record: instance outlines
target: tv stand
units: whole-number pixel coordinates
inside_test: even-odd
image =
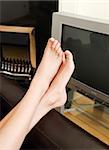
[[[64,109],[64,116],[66,117],[79,126],[92,135],[101,141],[109,146],[109,107],[108,107],[97,101],[95,101],[75,91],[73,94],[72,99],[72,105],[70,109]]]

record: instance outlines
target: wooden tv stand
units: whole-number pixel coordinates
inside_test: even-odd
[[[72,105],[71,109],[67,110],[67,108],[64,112],[64,116],[66,117],[76,124],[89,133],[97,138],[101,141],[108,145],[109,147],[109,108],[105,107],[98,103],[95,104],[94,100],[92,100],[83,95],[76,92],[75,91],[73,98]]]

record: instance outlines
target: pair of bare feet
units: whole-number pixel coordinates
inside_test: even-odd
[[[59,42],[53,38],[50,38],[48,41],[47,46],[46,46],[42,60],[38,68],[35,76],[33,80],[35,80],[36,76],[41,80],[42,86],[45,87],[45,91],[44,92],[47,90],[46,94],[48,98],[47,99],[47,103],[53,107],[57,107],[62,105],[65,103],[66,99],[66,93],[65,89],[66,85],[70,78],[74,70],[74,66],[73,57],[70,51],[66,50],[64,53],[62,50]],[[44,81],[46,82],[43,82]]]
[[[73,57],[70,51],[66,50],[64,53],[62,50],[59,42],[53,38],[50,38],[48,41],[47,46],[46,46],[42,60],[38,68],[31,84],[32,87],[33,85],[35,90],[35,84],[36,82],[40,82],[41,88],[44,89],[40,92],[42,92],[42,97],[40,101],[39,100],[39,105],[37,110],[40,109],[39,111],[42,111],[40,110],[44,111],[44,109],[46,109],[43,115],[45,115],[46,112],[56,107],[63,106],[66,101],[67,97],[66,96],[66,91],[65,89],[66,85],[70,78],[74,70],[74,66]],[[43,110],[42,109],[42,108],[43,105]],[[37,111],[36,115],[38,113]],[[37,86],[36,89],[38,88]]]

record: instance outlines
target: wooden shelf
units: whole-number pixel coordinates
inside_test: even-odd
[[[35,28],[33,27],[26,27],[16,26],[12,26],[0,25],[0,32],[5,32],[14,33],[18,33],[25,34],[25,33],[29,35],[29,37],[30,43],[29,41],[30,49],[30,60],[33,68],[36,68],[36,46],[35,35],[33,31],[35,31]]]
[[[10,32],[23,33],[32,33],[32,32],[34,29],[34,27],[26,27],[16,26],[12,26],[0,25],[0,32]]]
[[[94,103],[95,102],[90,99],[78,93],[76,93],[73,100],[72,108],[68,112],[66,111],[64,112],[64,116],[65,116],[73,122],[85,130],[89,133],[97,138],[106,144],[109,145],[109,108],[104,108],[104,110],[102,109],[103,107],[98,104],[95,105]],[[105,111],[108,110],[108,112]]]

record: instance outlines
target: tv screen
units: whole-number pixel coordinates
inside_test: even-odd
[[[72,75],[74,79],[78,80],[83,83],[89,86],[106,94],[109,95],[109,35],[104,34],[96,32],[94,32],[86,30],[71,26],[63,24],[62,27],[62,37],[61,41],[63,50],[68,49],[73,53],[74,56],[75,70],[73,75]]]

